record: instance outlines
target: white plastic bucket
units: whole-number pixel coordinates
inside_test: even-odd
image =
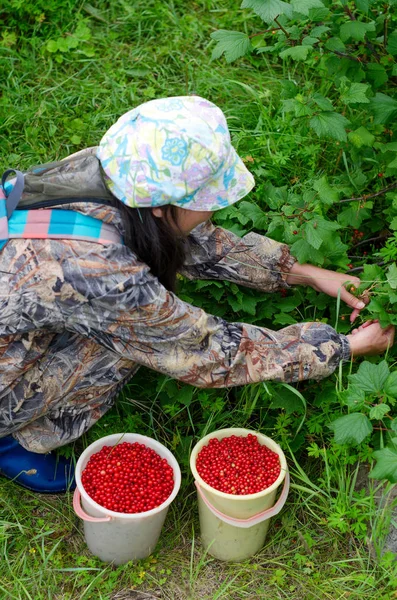
[[[289,489],[289,478],[288,469],[284,453],[278,445],[268,437],[258,432],[240,428],[228,428],[213,432],[200,440],[193,449],[190,459],[190,467],[194,477],[198,495],[198,501],[201,536],[204,546],[212,556],[225,561],[239,561],[249,558],[259,551],[264,544],[269,525],[269,519],[280,512],[285,503]],[[222,439],[233,435],[238,436],[246,436],[250,433],[258,438],[259,443],[266,446],[279,455],[281,470],[279,477],[269,488],[257,493],[238,496],[221,492],[208,485],[199,475],[196,468],[197,457],[202,448],[207,445],[212,438]],[[283,491],[275,505],[277,490],[284,480]]]
[[[169,506],[176,496],[179,490],[181,482],[181,473],[178,463],[170,451],[164,446],[155,440],[146,436],[132,433],[115,434],[104,437],[90,445],[83,453],[78,460],[75,474],[77,488],[74,493],[73,502],[74,509],[77,515],[84,520],[84,530],[86,543],[90,551],[104,561],[120,565],[132,560],[145,558],[152,553],[158,541]],[[81,476],[91,456],[99,451],[105,446],[113,446],[123,442],[144,444],[167,460],[174,472],[174,488],[168,499],[159,506],[143,513],[127,514],[116,512],[103,507],[94,501],[87,493],[82,485]]]

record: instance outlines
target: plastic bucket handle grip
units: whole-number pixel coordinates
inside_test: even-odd
[[[283,507],[286,501],[289,492],[290,482],[289,472],[287,470],[286,472],[283,489],[277,503],[271,508],[246,519],[234,518],[224,514],[213,506],[205,496],[198,481],[196,479],[195,483],[198,493],[205,504],[213,514],[214,514],[222,521],[230,525],[241,528],[249,528],[271,518],[279,513]]]
[[[108,522],[112,520],[112,516],[100,517],[93,517],[85,513],[81,505],[81,495],[77,487],[74,492],[73,499],[73,507],[76,513],[79,517],[85,521],[98,523],[103,522]]]

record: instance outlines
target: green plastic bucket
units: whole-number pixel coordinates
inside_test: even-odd
[[[285,456],[279,445],[270,438],[258,432],[240,428],[228,428],[213,432],[199,441],[193,449],[190,459],[190,466],[197,490],[201,536],[203,543],[209,554],[221,560],[228,561],[238,561],[246,559],[252,556],[262,548],[269,528],[269,519],[280,512],[286,501],[289,489],[289,475]],[[220,440],[233,435],[238,436],[246,436],[250,433],[258,438],[259,443],[266,446],[279,455],[281,470],[279,477],[269,488],[257,493],[238,496],[221,492],[208,485],[199,475],[196,468],[196,460],[201,449],[208,444],[210,439],[215,438]],[[283,488],[280,496],[276,503],[277,489],[283,484]]]

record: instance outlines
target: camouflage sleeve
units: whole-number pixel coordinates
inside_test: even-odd
[[[241,238],[229,231],[215,226],[209,221],[193,229],[188,238],[187,255],[182,274],[191,279],[225,280],[266,292],[276,291],[289,286],[284,281],[295,260],[290,254],[288,246],[256,233],[250,233]]]
[[[184,382],[201,387],[226,387],[251,383],[270,379],[289,382],[310,378],[320,379],[332,373],[341,360],[349,357],[349,345],[346,337],[338,334],[328,325],[321,323],[309,323],[294,325],[275,331],[242,323],[229,323],[183,301],[165,289],[143,264],[134,262],[134,256],[124,247],[104,247],[93,256],[76,257],[72,255],[64,256],[62,263],[63,277],[57,284],[57,305],[66,329],[92,339],[122,357],[148,367]]]

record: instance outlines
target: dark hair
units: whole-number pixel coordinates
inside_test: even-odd
[[[154,217],[151,208],[130,208],[115,198],[112,204],[121,211],[125,231],[124,242],[138,257],[142,261],[150,267],[151,271],[168,290],[175,291],[177,273],[184,263],[185,257],[185,239],[182,232],[178,235],[177,230],[177,214],[176,207],[169,205],[163,206],[163,218]]]

